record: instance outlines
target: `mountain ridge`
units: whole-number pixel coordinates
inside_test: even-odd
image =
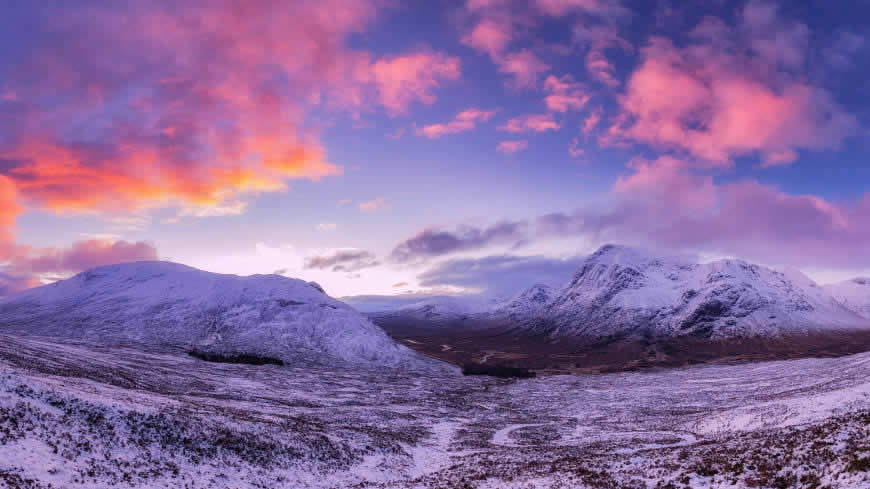
[[[586,258],[568,282],[560,289],[535,284],[506,301],[475,310],[463,310],[462,315],[470,324],[476,322],[488,324],[511,323],[514,331],[554,337],[582,337],[592,339],[691,337],[713,339],[728,339],[758,336],[764,337],[836,330],[870,330],[870,293],[867,294],[867,315],[863,316],[832,295],[827,287],[820,286],[796,269],[776,270],[737,259],[724,259],[700,264],[690,256],[657,254],[640,248],[610,244],[603,246]],[[426,304],[417,304],[418,311]]]
[[[245,277],[207,272],[180,264],[162,261],[144,261],[92,268],[63,281],[27,290],[0,299],[0,331],[105,342],[130,342],[206,349],[221,353],[248,353],[272,356],[293,362],[339,361],[357,365],[425,367],[431,361],[394,342],[381,329],[348,305],[326,295],[318,285],[277,275],[254,275]]]

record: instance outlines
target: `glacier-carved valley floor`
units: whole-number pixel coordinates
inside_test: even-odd
[[[870,488],[870,353],[831,359],[809,359],[730,365],[707,365],[667,370],[509,380],[376,369],[219,364],[200,361],[182,351],[99,345],[46,338],[0,335],[0,488],[118,487],[231,488],[724,488]]]

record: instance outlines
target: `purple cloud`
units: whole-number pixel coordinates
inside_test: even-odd
[[[435,228],[428,228],[399,244],[391,254],[391,259],[396,262],[403,263],[459,252],[483,248],[493,244],[520,243],[527,238],[526,223],[519,221],[503,221],[487,227],[462,226],[452,231],[442,230]]]
[[[354,272],[379,265],[373,254],[365,250],[351,249],[344,249],[340,250],[336,250],[328,254],[313,256],[306,258],[304,267],[308,269],[330,269],[334,272]]]
[[[567,282],[580,265],[582,258],[576,257],[562,259],[539,256],[523,256],[501,255],[475,259],[467,259],[449,260],[434,267],[418,276],[421,285],[426,287],[455,286],[484,290],[489,293],[502,294],[511,294],[516,293],[536,283],[543,283],[556,286]]]

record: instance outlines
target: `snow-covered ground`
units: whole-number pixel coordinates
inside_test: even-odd
[[[705,366],[657,372],[548,377],[516,381],[433,373],[423,375],[394,369],[315,366],[258,366],[206,363],[173,349],[102,345],[29,336],[1,335],[0,340],[0,487],[333,488],[356,487],[383,488],[785,488],[792,487],[853,489],[870,488],[870,353],[835,359],[813,359],[728,366]]]

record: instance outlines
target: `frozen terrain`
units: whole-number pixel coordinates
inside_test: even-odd
[[[823,288],[828,292],[845,306],[855,311],[864,317],[870,319],[870,278],[856,278],[849,280],[834,284],[827,285]]]
[[[97,268],[83,272],[69,279],[25,291],[0,299],[0,331],[98,341],[102,343],[134,343],[175,346],[226,353],[248,353],[280,358],[293,362],[341,361],[357,365],[385,365],[424,368],[441,368],[393,341],[382,330],[352,308],[326,295],[319,285],[276,275],[257,275],[246,277],[211,273],[169,262],[139,262]]]
[[[0,340],[0,487],[175,488],[611,488],[807,488],[862,489],[870,486],[870,355],[724,366],[712,365],[645,373],[547,377],[517,381],[434,373],[422,376],[393,369],[314,366],[255,366],[206,363],[173,348],[109,346],[31,336],[1,335]]]

